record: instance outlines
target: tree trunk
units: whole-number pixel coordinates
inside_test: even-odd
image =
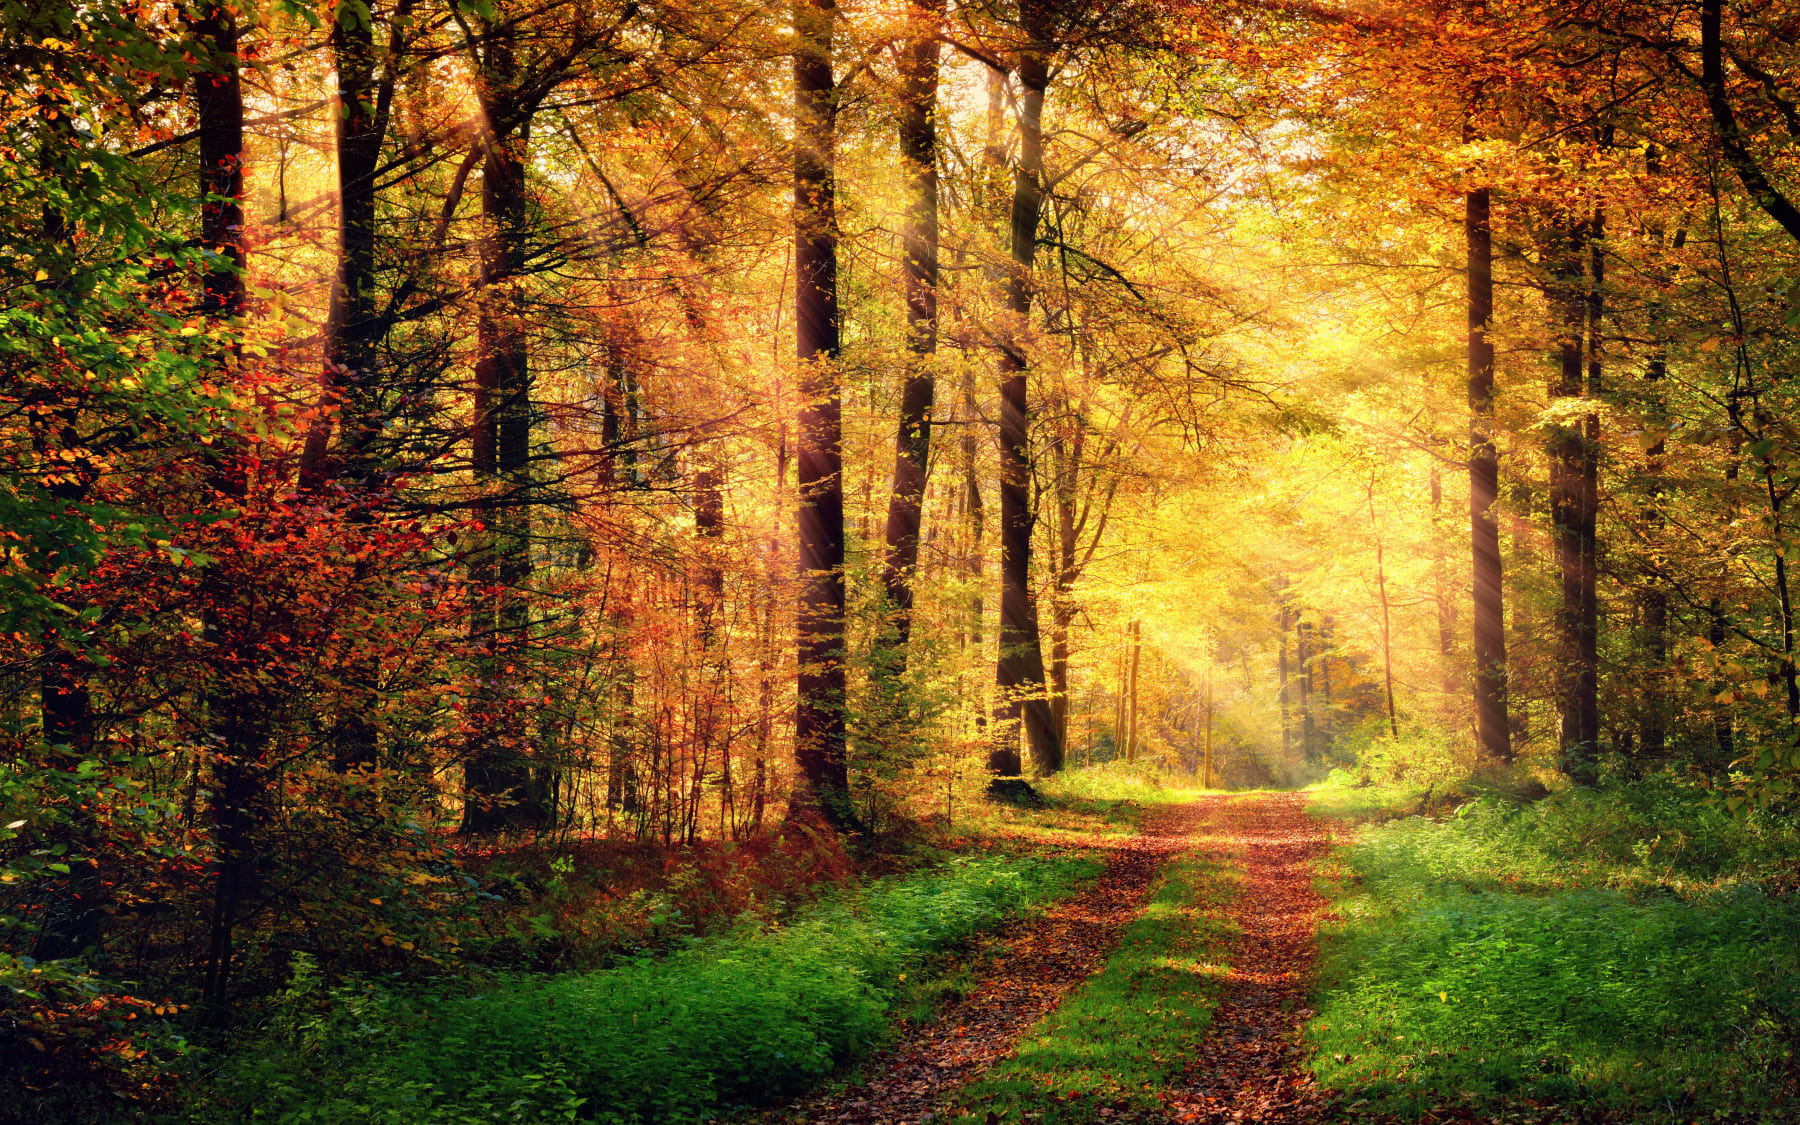
[[[925,0],[911,13],[912,39],[901,55],[902,106],[898,140],[907,180],[906,213],[902,229],[904,294],[907,308],[907,344],[912,361],[903,388],[891,494],[887,516],[884,579],[893,617],[899,669],[904,670],[911,629],[915,572],[918,558],[922,504],[928,466],[935,382],[932,364],[937,338],[938,218],[936,107],[940,45],[939,28],[944,0]]]
[[[1491,761],[1511,764],[1513,756],[1507,710],[1507,665],[1500,542],[1496,506],[1498,502],[1498,453],[1494,438],[1494,350],[1491,336],[1493,307],[1490,191],[1484,188],[1469,194],[1466,201],[1468,340],[1468,397],[1470,412],[1470,531],[1473,583],[1473,692],[1479,750]]]
[[[1556,617],[1560,651],[1555,682],[1561,711],[1560,766],[1575,784],[1592,784],[1596,777],[1597,705],[1593,695],[1596,679],[1591,636],[1586,628],[1586,570],[1591,559],[1586,521],[1587,460],[1585,422],[1557,425],[1550,438],[1552,535],[1561,583],[1561,603]],[[1584,333],[1588,314],[1588,298],[1583,290],[1587,224],[1564,219],[1554,227],[1546,253],[1550,276],[1550,302],[1558,327],[1557,379],[1552,388],[1553,399],[1577,399],[1583,396]]]
[[[1278,607],[1278,689],[1283,760],[1288,760],[1291,755],[1291,731],[1289,702],[1289,678],[1288,635],[1292,621],[1285,579],[1277,578],[1276,585],[1279,600]]]
[[[1658,573],[1651,573],[1641,593],[1644,639],[1648,668],[1639,731],[1640,754],[1647,759],[1660,759],[1667,747],[1667,714],[1666,667],[1668,659],[1668,594]],[[1647,424],[1659,434],[1646,450],[1645,483],[1649,495],[1642,511],[1652,551],[1657,551],[1665,518],[1663,504],[1665,441],[1660,434],[1669,419],[1664,382],[1667,373],[1668,353],[1665,332],[1666,313],[1660,298],[1651,306],[1649,330],[1652,351],[1644,374]],[[1677,229],[1671,248],[1678,252],[1685,245],[1686,231]],[[1653,570],[1661,566],[1662,558],[1654,555]],[[1656,241],[1660,244],[1662,231],[1656,230]]]
[[[1139,708],[1140,702],[1139,689],[1142,646],[1141,637],[1141,621],[1133,620],[1130,625],[1130,653],[1128,683],[1127,725],[1126,732],[1127,762],[1136,763],[1140,752],[1139,727]]]
[[[1307,642],[1308,626],[1301,615],[1297,613],[1295,631],[1301,729],[1302,758],[1311,762],[1315,755],[1315,725],[1312,713],[1311,695],[1312,683],[1312,657]]]
[[[800,370],[798,432],[798,563],[802,584],[798,607],[799,668],[795,736],[798,774],[789,818],[820,818],[838,830],[856,827],[849,792],[846,752],[844,530],[840,393],[836,367],[840,352],[835,204],[835,84],[833,72],[834,0],[797,0],[793,8],[795,100],[794,179],[796,349]]]
[[[231,8],[210,4],[191,26],[195,48],[205,64],[194,75],[200,151],[201,241],[219,263],[204,275],[203,313],[223,323],[242,315],[245,301],[243,222],[243,105],[238,50],[239,30]],[[212,703],[212,728],[220,744],[213,790],[216,868],[202,995],[217,1012],[231,969],[235,925],[253,861],[250,839],[263,780],[257,701],[235,685]],[[244,497],[247,484],[241,450],[232,445],[220,454],[229,459],[219,475],[218,489],[227,496]],[[210,610],[204,627],[222,651],[231,648],[216,607]],[[248,670],[236,659],[226,674],[246,675]],[[229,594],[215,585],[214,596],[223,602]]]
[[[1383,652],[1385,702],[1391,737],[1397,740],[1398,736],[1393,674],[1392,638],[1390,604],[1385,585],[1384,545],[1375,508],[1375,486],[1371,480],[1368,496],[1371,525],[1375,535],[1377,583],[1381,617],[1381,636]]]
[[[339,256],[322,339],[323,363],[319,412],[308,430],[300,470],[300,488],[312,492],[332,476],[327,451],[334,421],[341,425],[341,467],[354,483],[366,486],[374,468],[369,462],[371,441],[380,428],[374,368],[380,327],[375,301],[376,177],[386,123],[377,111],[374,75],[376,64],[372,22],[365,17],[352,25],[336,20],[330,33],[337,79],[336,119]]]
[[[470,630],[479,651],[477,705],[468,753],[463,830],[474,833],[543,826],[550,815],[543,777],[533,775],[527,715],[518,697],[516,667],[529,646],[530,607],[526,589],[532,574],[530,531],[532,498],[530,465],[531,385],[522,281],[529,224],[525,184],[528,123],[508,121],[505,100],[519,85],[513,28],[506,24],[491,29],[481,66],[483,114],[489,128],[484,143],[482,205],[485,230],[478,249],[481,269],[471,450],[477,512],[485,529],[469,563],[476,602]]]
[[[1001,722],[989,769],[1001,777],[1019,773],[1017,742],[1021,719],[1035,768],[1044,775],[1061,769],[1063,756],[1045,696],[1045,680],[1036,599],[1030,583],[1033,519],[1030,503],[1031,461],[1025,340],[1031,303],[1036,234],[1041,216],[1043,146],[1041,118],[1048,78],[1043,14],[1036,0],[1027,0],[1022,14],[1030,41],[1022,50],[1018,70],[1021,91],[1017,119],[1020,153],[1015,175],[1011,222],[1012,265],[1004,287],[1009,320],[999,339],[1002,590],[1000,649],[996,676]]]

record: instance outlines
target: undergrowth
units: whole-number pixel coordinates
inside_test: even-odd
[[[406,991],[370,983],[327,989],[302,965],[280,1009],[287,1014],[255,1043],[226,1055],[183,1120],[415,1125],[572,1120],[612,1122],[690,1122],[799,1090],[880,1041],[890,1028],[890,1010],[913,995],[907,975],[930,970],[933,957],[1011,916],[1063,895],[1099,870],[1098,861],[1077,857],[1039,858],[994,855],[955,859],[939,870],[883,880],[811,906],[780,928],[752,919],[718,937],[691,940],[666,959],[641,958],[607,970],[540,976],[507,973],[475,992]]]
[[[1765,817],[1733,818],[1704,793],[1667,779],[1597,790],[1569,790],[1524,805],[1492,796],[1473,800],[1439,821],[1418,817],[1365,826],[1330,870],[1338,922],[1326,930],[1316,1015],[1307,1031],[1320,1084],[1369,1110],[1412,1116],[1448,1103],[1488,1108],[1521,1102],[1582,1105],[1627,1121],[1686,1121],[1716,1112],[1769,1121],[1792,1119],[1796,1032],[1800,1029],[1800,904],[1790,894],[1800,838],[1791,824]]]
[[[1179,1076],[1210,1024],[1225,972],[1225,956],[1233,929],[1224,910],[1237,887],[1237,875],[1210,858],[1190,854],[1164,869],[1144,912],[1125,929],[1119,945],[1103,967],[1025,1035],[1016,1052],[958,1094],[958,1122],[1031,1121],[1045,1124],[1155,1118],[1163,1108],[1155,1093]]]

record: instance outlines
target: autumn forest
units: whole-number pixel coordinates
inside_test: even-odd
[[[1800,3],[1771,0],[80,0],[0,0],[0,1123],[945,1122],[1780,1122],[1800,1114],[1800,664],[1790,551],[1800,531]]]

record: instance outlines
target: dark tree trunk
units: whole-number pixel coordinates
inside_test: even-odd
[[[1285,579],[1276,579],[1276,588],[1278,595],[1278,688],[1282,747],[1284,762],[1291,754],[1291,733],[1289,689],[1289,664],[1288,635],[1292,625],[1292,617],[1286,590],[1287,584]]]
[[[796,722],[796,787],[789,816],[820,817],[839,830],[856,826],[848,790],[844,652],[844,522],[840,395],[836,367],[840,351],[834,175],[836,94],[833,71],[834,0],[797,0],[793,8],[795,100],[794,179],[797,347],[801,376],[798,427],[798,565],[802,581],[798,610],[799,664]]]
[[[1496,506],[1498,502],[1498,457],[1494,429],[1494,350],[1490,333],[1493,310],[1491,212],[1489,190],[1484,188],[1469,194],[1466,200],[1468,339],[1468,396],[1470,411],[1470,516],[1473,583],[1473,691],[1479,749],[1490,760],[1509,764],[1513,759],[1507,711],[1507,668],[1500,542]]]
[[[1561,711],[1560,766],[1575,784],[1592,784],[1596,779],[1596,753],[1598,740],[1597,679],[1593,633],[1586,613],[1592,555],[1589,517],[1589,453],[1584,421],[1556,425],[1550,441],[1552,533],[1561,585],[1561,601],[1557,616],[1559,647],[1556,684]],[[1584,337],[1590,302],[1584,287],[1584,260],[1589,232],[1585,222],[1563,220],[1554,227],[1547,250],[1551,311],[1557,319],[1557,377],[1551,388],[1553,399],[1580,399],[1583,395]]]
[[[481,270],[471,450],[477,512],[486,529],[469,562],[476,606],[471,619],[472,638],[479,649],[477,705],[468,753],[463,831],[475,833],[545,826],[551,815],[543,776],[534,776],[529,748],[532,742],[514,671],[529,645],[530,608],[526,590],[532,574],[530,534],[531,502],[530,462],[531,384],[522,283],[529,225],[525,178],[528,125],[510,118],[517,110],[507,102],[520,81],[512,25],[493,27],[481,63],[483,114],[490,127],[484,139],[482,203],[485,232],[478,249]]]
[[[1130,644],[1126,738],[1126,761],[1136,763],[1140,752],[1139,723],[1140,703],[1139,690],[1142,646],[1140,621],[1134,619],[1129,626]]]
[[[364,18],[353,25],[335,21],[331,36],[337,79],[337,183],[339,202],[339,257],[324,330],[320,412],[308,431],[301,462],[300,485],[304,492],[321,487],[334,473],[328,462],[328,448],[334,420],[341,426],[339,467],[356,485],[368,486],[373,467],[368,461],[372,437],[380,431],[374,370],[380,327],[375,300],[376,178],[385,126],[376,104],[380,100],[374,79],[376,64],[372,23]]]
[[[1640,752],[1646,759],[1661,759],[1667,748],[1667,676],[1669,597],[1659,574],[1649,574],[1641,594],[1645,654],[1648,664],[1639,733]],[[1660,299],[1651,307],[1649,332],[1653,349],[1645,371],[1646,422],[1659,435],[1669,420],[1664,383],[1667,373],[1667,341],[1663,338],[1666,316]],[[1663,469],[1667,443],[1658,435],[1646,450],[1645,484],[1648,495],[1643,511],[1646,533],[1655,550],[1665,520]],[[1672,247],[1678,252],[1685,244],[1686,230],[1677,230]],[[1658,229],[1655,239],[1660,243],[1662,233]]]
[[[1308,625],[1301,615],[1296,615],[1296,644],[1297,676],[1301,727],[1301,748],[1303,758],[1308,761],[1315,760],[1315,724],[1312,712],[1311,692],[1312,686],[1312,655],[1308,645]]]
[[[210,4],[191,26],[195,51],[205,62],[194,78],[200,153],[201,242],[216,254],[218,264],[204,275],[202,309],[210,317],[223,322],[242,315],[245,302],[243,224],[243,110],[236,17],[228,7]],[[219,1004],[231,971],[234,929],[254,859],[250,840],[263,781],[257,700],[235,686],[212,701],[212,728],[220,744],[213,794],[216,858],[216,872],[201,993],[211,1006]],[[242,497],[247,489],[241,450],[232,446],[220,452],[228,460],[218,475],[218,488],[227,495]],[[215,609],[204,626],[221,649],[231,646]],[[249,671],[234,660],[230,672],[242,677]],[[215,597],[226,598],[226,590],[214,589]]]
[[[898,140],[907,181],[906,213],[902,230],[904,292],[907,309],[907,345],[913,359],[903,389],[891,493],[886,524],[885,586],[892,610],[899,666],[904,668],[912,618],[914,576],[918,558],[922,505],[928,465],[935,385],[932,363],[937,341],[938,199],[936,108],[940,46],[939,29],[944,0],[926,0],[912,12],[912,38],[901,56],[902,106]]]
[[[1026,0],[1022,13],[1028,42],[1022,50],[1017,74],[1021,85],[1017,122],[1020,146],[1011,213],[1012,264],[1004,288],[1009,321],[999,340],[1000,414],[999,426],[1002,571],[1000,650],[996,674],[1001,721],[990,761],[990,771],[1003,777],[1019,773],[1016,748],[1021,719],[1035,769],[1045,775],[1061,769],[1063,757],[1046,697],[1037,603],[1031,584],[1033,514],[1030,503],[1031,459],[1025,338],[1032,297],[1036,237],[1042,209],[1043,142],[1041,120],[1048,79],[1045,15],[1037,0]]]

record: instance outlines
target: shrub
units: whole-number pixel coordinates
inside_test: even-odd
[[[540,976],[507,974],[473,994],[398,994],[368,985],[333,992],[305,1034],[275,1033],[224,1062],[199,1114],[203,1119],[325,1123],[592,1120],[619,1122],[700,1120],[729,1108],[801,1089],[880,1041],[908,972],[987,927],[1056,896],[1097,869],[1093,861],[977,857],[957,859],[940,871],[895,878],[818,905],[779,928],[748,920],[726,935],[691,942],[665,960],[643,958],[603,971]]]

